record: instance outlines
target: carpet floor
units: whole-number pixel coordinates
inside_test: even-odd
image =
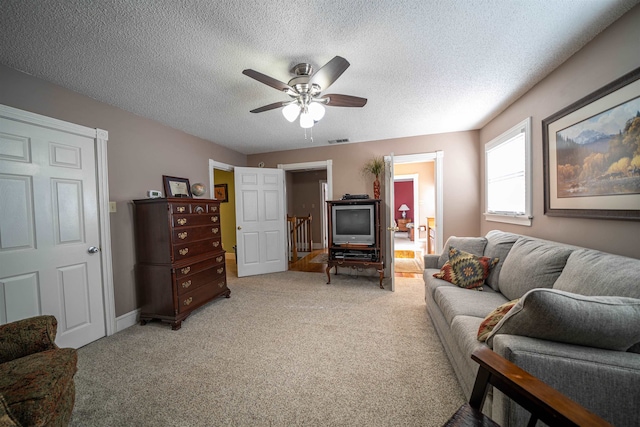
[[[181,331],[172,331],[168,325],[155,322],[142,326],[136,325],[79,349],[78,371],[76,375],[76,402],[70,426],[440,426],[465,400],[426,312],[422,278],[396,278],[396,292],[381,290],[375,277],[340,275],[332,277],[332,285],[326,285],[324,275],[292,271],[244,278],[228,277],[231,299],[218,299],[197,310],[183,322]]]

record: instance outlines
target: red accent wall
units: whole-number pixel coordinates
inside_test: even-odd
[[[413,218],[413,203],[414,199],[413,190],[413,181],[399,181],[394,183],[394,192],[395,214],[396,219],[402,218],[402,214],[398,209],[403,203],[407,205],[410,209],[409,211],[406,211],[406,218]]]

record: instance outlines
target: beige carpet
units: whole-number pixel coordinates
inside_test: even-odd
[[[167,325],[154,322],[144,326],[137,325],[80,349],[76,385],[76,403],[71,422],[73,426],[440,426],[464,401],[462,393],[426,312],[422,279],[396,278],[396,292],[378,289],[377,277],[333,276],[331,285],[325,285],[326,276],[315,273],[287,272],[246,278],[229,277],[231,298],[217,300],[196,311],[183,323],[181,331],[172,331]]]

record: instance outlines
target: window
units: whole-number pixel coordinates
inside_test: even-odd
[[[530,226],[532,217],[531,150],[530,137],[531,119],[530,117],[485,145],[485,218],[489,221],[495,221]]]

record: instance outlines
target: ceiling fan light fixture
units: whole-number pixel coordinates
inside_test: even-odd
[[[317,122],[323,118],[325,114],[325,108],[322,104],[315,102],[311,102],[308,107],[309,114],[310,114],[313,120]]]
[[[286,106],[282,109],[283,116],[290,122],[294,122],[300,113],[300,107],[295,103],[293,103]]]
[[[303,128],[309,128],[313,127],[314,123],[314,121],[310,113],[308,112],[302,112],[300,115],[300,126]]]

